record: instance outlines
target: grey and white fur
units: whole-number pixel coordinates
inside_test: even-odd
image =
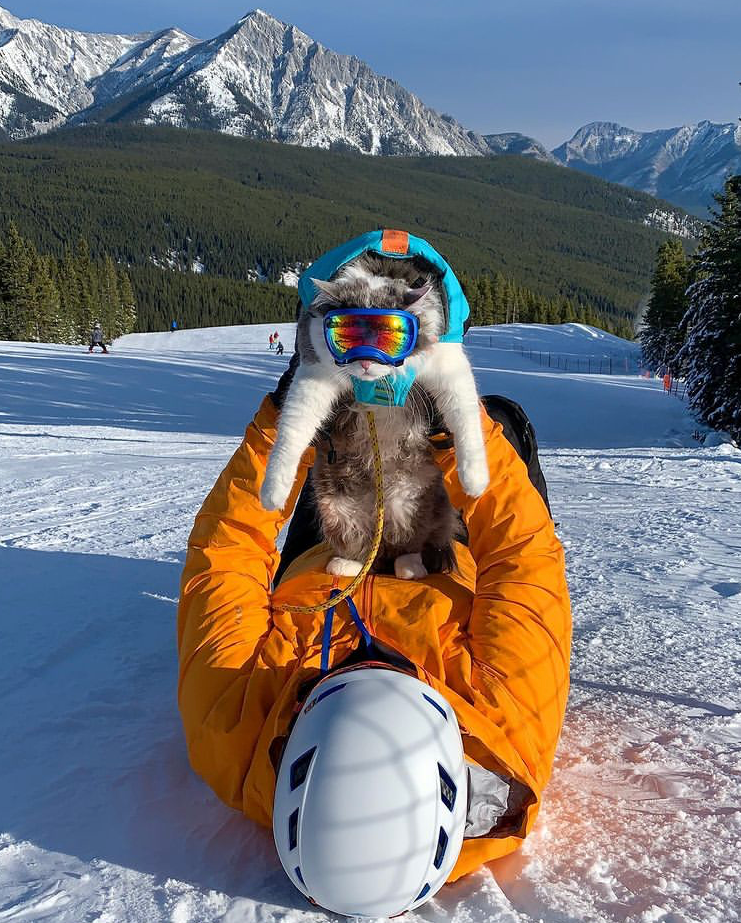
[[[331,282],[314,280],[318,295],[298,320],[296,347],[301,362],[285,397],[274,445],[260,496],[265,509],[283,509],[293,487],[300,458],[311,443],[318,447],[313,477],[322,531],[335,553],[326,570],[332,574],[353,576],[359,572],[370,550],[375,526],[375,498],[372,450],[364,405],[355,401],[351,377],[368,381],[399,373],[393,367],[367,359],[337,367],[324,341],[323,318],[334,307],[403,308],[419,318],[419,337],[414,352],[403,363],[416,371],[416,380],[403,407],[374,406],[384,475],[385,516],[383,541],[373,569],[410,580],[453,567],[452,540],[458,536],[460,521],[447,496],[440,471],[435,466],[428,437],[437,413],[454,440],[461,487],[473,498],[482,494],[488,485],[489,476],[480,422],[478,397],[470,365],[460,343],[440,342],[445,322],[439,279],[417,260],[397,260],[366,254],[344,266]]]

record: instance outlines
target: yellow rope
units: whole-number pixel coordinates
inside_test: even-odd
[[[382,540],[384,520],[384,501],[383,478],[380,451],[374,415],[372,411],[367,411],[367,417],[373,453],[376,500],[376,521],[375,532],[371,549],[361,570],[353,580],[341,593],[322,603],[304,606],[294,605],[280,605],[275,607],[284,611],[297,612],[314,612],[326,610],[353,595],[368,573],[376,557]]]

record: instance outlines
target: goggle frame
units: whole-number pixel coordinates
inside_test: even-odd
[[[397,309],[371,308],[335,308],[328,311],[323,320],[323,327],[325,342],[330,353],[334,359],[336,365],[343,366],[362,359],[369,359],[387,365],[398,367],[411,355],[417,344],[419,333],[419,318],[410,312],[403,309]],[[354,347],[339,356],[330,339],[328,327],[328,320],[338,316],[399,316],[411,322],[413,328],[411,342],[401,355],[393,357],[374,346],[366,344]]]

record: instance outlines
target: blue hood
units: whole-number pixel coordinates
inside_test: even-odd
[[[462,342],[465,322],[470,314],[469,306],[460,284],[451,267],[427,241],[402,231],[376,230],[359,236],[326,253],[315,261],[300,277],[298,289],[302,307],[307,307],[316,296],[316,288],[312,282],[313,278],[329,282],[345,264],[368,252],[395,259],[410,259],[416,256],[422,257],[439,271],[443,291],[447,323],[445,332],[440,338],[442,342]]]

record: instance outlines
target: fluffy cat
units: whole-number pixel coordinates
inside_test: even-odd
[[[384,475],[385,518],[382,544],[374,564],[375,572],[391,572],[407,580],[454,566],[452,542],[458,535],[461,523],[447,496],[440,473],[434,463],[428,437],[437,412],[454,438],[460,482],[469,496],[479,496],[488,485],[488,471],[480,424],[478,398],[471,368],[460,343],[439,343],[445,325],[439,282],[422,260],[397,260],[366,254],[345,265],[331,282],[314,280],[318,295],[298,320],[296,347],[301,360],[282,407],[276,442],[270,457],[260,498],[266,509],[282,509],[292,489],[301,455],[312,442],[319,447],[313,477],[322,532],[335,552],[327,568],[331,574],[357,575],[371,547],[375,524],[375,499],[372,451],[364,405],[354,399],[352,376],[367,382],[402,373],[411,366],[417,374],[404,407],[374,406]],[[325,343],[323,329],[324,314],[334,307],[402,308],[420,319],[417,346],[399,370],[380,362],[361,360],[337,367]]]

